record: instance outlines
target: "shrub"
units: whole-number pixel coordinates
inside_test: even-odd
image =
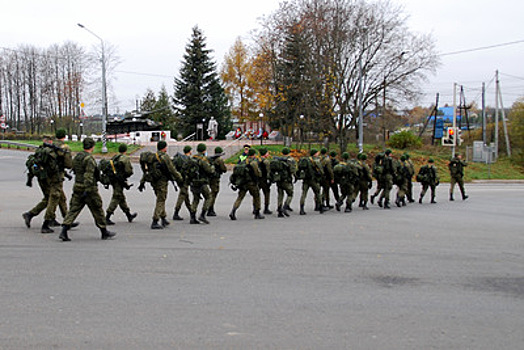
[[[389,140],[388,143],[389,146],[395,148],[400,149],[413,148],[417,148],[421,147],[422,143],[421,139],[410,131],[402,131],[392,135]]]

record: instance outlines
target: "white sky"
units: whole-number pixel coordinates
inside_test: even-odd
[[[163,83],[171,95],[173,87],[173,77],[178,75],[181,60],[193,26],[198,25],[207,39],[207,48],[214,50],[213,59],[220,65],[225,54],[239,36],[248,41],[250,30],[260,27],[259,18],[278,9],[279,0],[250,1],[230,0],[176,1],[154,0],[139,2],[105,0],[78,1],[72,0],[26,0],[6,1],[1,5],[0,26],[0,47],[14,48],[23,43],[43,48],[69,41],[76,42],[88,49],[99,44],[98,39],[76,25],[81,23],[115,47],[122,62],[117,69],[116,80],[112,82],[120,113],[134,109],[136,99],[143,97],[148,87],[157,93]],[[410,28],[416,33],[430,33],[437,39],[437,50],[441,53],[446,53],[515,41],[524,40],[524,27],[521,23],[524,10],[524,1],[510,0],[445,0],[433,1],[411,0],[390,0],[404,6]],[[499,69],[504,105],[510,107],[514,100],[524,95],[524,42],[514,45],[444,57],[437,75],[429,77],[430,81],[422,87],[425,94],[419,103],[425,106],[434,103],[436,93],[440,92],[440,105],[452,104],[452,90],[454,82],[464,85],[467,102],[477,101],[480,106],[480,89],[483,81],[488,87],[487,103],[494,106],[494,72]],[[123,72],[143,73],[160,76],[143,76]],[[110,112],[115,112],[117,108],[111,107]]]

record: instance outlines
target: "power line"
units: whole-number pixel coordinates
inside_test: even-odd
[[[515,41],[497,44],[492,45],[488,46],[474,48],[456,51],[445,53],[440,54],[437,56],[446,56],[459,54],[472,52],[490,49],[500,47],[513,45],[521,43],[524,43],[524,39]]]

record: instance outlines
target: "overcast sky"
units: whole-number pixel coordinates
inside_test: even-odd
[[[80,1],[68,0],[17,0],[2,3],[0,23],[0,48],[14,48],[23,43],[43,48],[69,41],[76,42],[88,49],[99,44],[98,39],[76,25],[81,23],[116,48],[122,63],[118,66],[112,86],[117,99],[120,113],[134,109],[136,99],[143,96],[149,87],[156,93],[164,84],[171,95],[173,87],[173,77],[177,76],[185,47],[189,40],[193,26],[198,25],[206,36],[208,48],[214,50],[213,58],[220,66],[224,56],[238,36],[249,42],[251,30],[259,27],[259,18],[278,9],[279,0],[250,1],[230,0],[176,1],[154,0],[138,2],[103,0]],[[524,27],[521,23],[524,10],[524,1],[510,0],[446,0],[432,1],[410,0],[390,0],[404,7],[409,27],[416,33],[431,33],[437,41],[437,51],[442,54],[523,40],[517,44],[459,54],[442,56],[442,65],[436,75],[429,77],[429,82],[422,87],[425,96],[418,102],[425,106],[434,103],[436,92],[440,93],[440,105],[452,102],[453,82],[464,85],[467,102],[477,101],[480,106],[480,93],[482,81],[486,83],[488,88],[487,102],[494,106],[494,72],[499,69],[504,106],[510,106],[517,98],[524,96]],[[117,111],[113,105],[109,112]]]

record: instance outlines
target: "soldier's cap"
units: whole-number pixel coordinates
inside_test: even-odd
[[[429,158],[428,161],[430,163],[434,163],[434,159],[433,158]]]
[[[128,148],[126,144],[120,144],[119,149],[118,148],[119,153],[123,153],[127,151]]]
[[[206,151],[207,148],[205,144],[203,143],[199,143],[197,146],[197,151],[201,153]]]
[[[410,154],[406,152],[407,153],[404,153],[405,158],[408,159],[410,158]]]
[[[365,154],[364,153],[360,153],[357,155],[357,159],[359,159],[359,160],[363,158],[361,157]]]
[[[94,147],[95,146],[95,142],[92,138],[88,137],[86,137],[83,141],[83,146],[84,150],[90,149]]]
[[[401,161],[405,161],[406,160],[406,156],[404,155],[403,154],[400,158]]]
[[[457,152],[456,151],[455,156],[460,156],[460,154],[461,153]]]
[[[314,156],[317,152],[318,154],[318,150],[316,149],[311,149],[310,152],[310,156]]]
[[[57,139],[61,139],[65,138],[66,134],[66,130],[63,128],[59,128],[57,131],[56,129],[55,136]]]
[[[268,150],[265,148],[261,148],[259,149],[259,153],[261,156],[265,156],[263,155],[267,154]]]
[[[330,154],[331,157],[336,157],[337,156],[337,152],[335,151],[331,151]]]
[[[218,146],[219,147],[216,147],[214,151],[216,153],[214,154],[219,154],[223,153],[223,149],[222,148]]]
[[[157,143],[157,150],[162,150],[166,148],[167,146],[167,142],[162,140]]]
[[[386,155],[388,155],[392,153],[391,149],[387,149],[385,152]]]
[[[289,154],[290,153],[290,149],[286,147],[282,149],[282,154],[285,155]]]
[[[244,144],[243,147],[244,148],[250,148],[252,147],[248,144]]]
[[[256,154],[256,150],[252,148],[250,148],[248,152],[248,156],[254,156]]]
[[[188,145],[186,145],[183,149],[184,154],[185,154],[191,151],[192,149],[192,147]]]
[[[46,135],[48,134],[42,136],[42,140],[45,142],[46,141],[52,140],[52,136],[50,135]]]
[[[342,155],[342,158],[346,160],[349,159],[350,156],[348,152],[344,152]]]
[[[360,153],[362,154],[359,154],[361,160],[367,160],[367,155],[364,153]]]
[[[322,148],[321,150],[321,154],[325,155],[326,153],[327,155],[328,150],[326,148]]]

